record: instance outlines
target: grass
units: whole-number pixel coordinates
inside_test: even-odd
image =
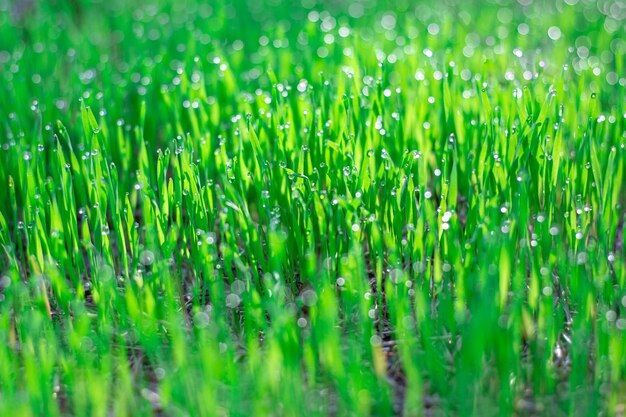
[[[257,1],[52,1],[0,0],[0,415],[25,416],[294,416],[477,415],[624,416],[626,402],[626,273],[624,228],[626,196],[625,4],[612,0],[381,2]]]

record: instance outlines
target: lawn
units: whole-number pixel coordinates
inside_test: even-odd
[[[319,0],[0,0],[0,416],[321,416],[624,416],[626,412],[626,4],[620,0],[323,1]]]

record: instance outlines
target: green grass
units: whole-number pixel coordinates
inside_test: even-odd
[[[293,2],[288,0],[220,1],[52,1],[0,0],[0,416],[373,416],[472,415],[623,416],[626,405],[626,267],[625,255],[626,178],[626,7],[616,0],[432,1]]]

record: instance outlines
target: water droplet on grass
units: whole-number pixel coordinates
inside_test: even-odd
[[[155,258],[154,254],[150,251],[149,250],[145,250],[141,252],[140,257],[140,261],[144,266],[148,266],[154,263]]]
[[[226,298],[226,305],[227,307],[233,309],[240,305],[241,300],[240,296],[234,293],[230,293]]]
[[[373,346],[381,346],[382,344],[382,339],[377,335],[373,335],[370,339],[370,344]]]
[[[311,289],[306,289],[308,290],[303,291],[299,298],[300,298],[301,302],[306,306],[310,306],[314,305],[317,301],[318,297],[315,291]]]

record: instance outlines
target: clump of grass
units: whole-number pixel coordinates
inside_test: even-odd
[[[0,415],[60,415],[243,415],[623,415],[626,390],[625,147],[624,8],[618,1],[482,2],[337,2],[261,0],[256,2],[78,1],[67,3],[0,2]]]

